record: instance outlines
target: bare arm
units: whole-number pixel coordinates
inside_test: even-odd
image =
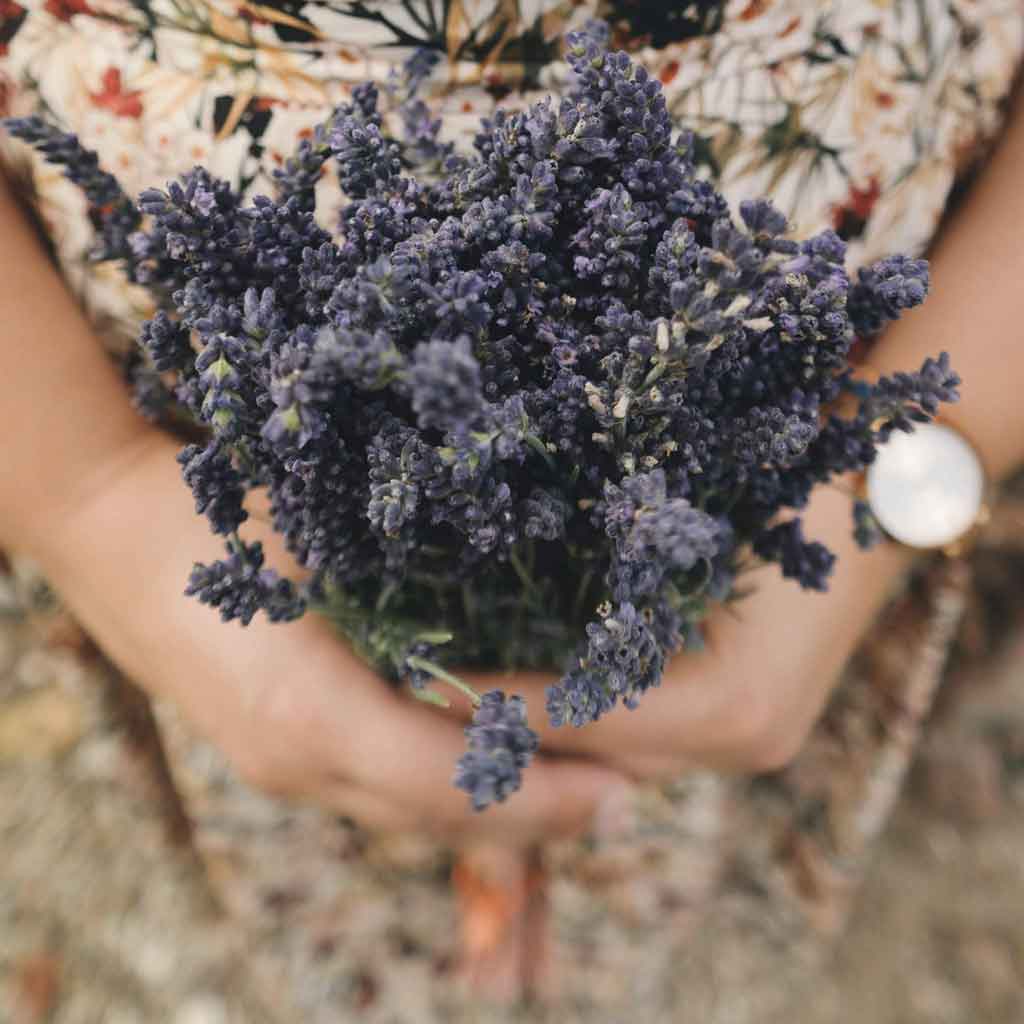
[[[925,356],[948,350],[954,367],[963,379],[962,398],[943,415],[976,443],[990,472],[999,479],[1024,462],[1024,403],[1021,399],[1021,383],[1024,379],[1024,90],[1018,89],[1015,104],[993,157],[930,253],[933,289],[923,307],[890,327],[871,361],[882,371],[919,366]]]
[[[105,357],[86,319],[43,252],[5,180],[0,176],[0,305],[0,347],[5,383],[0,392],[0,419],[7,431],[0,487],[0,542],[10,546],[35,549],[44,544],[44,534],[59,529],[67,511],[79,505],[104,486],[104,479],[154,439],[154,432],[129,406],[122,381]]]
[[[756,772],[781,766],[794,756],[819,715],[847,659],[911,563],[906,550],[886,543],[867,553],[858,550],[851,536],[850,498],[828,486],[815,492],[805,515],[807,537],[825,542],[839,557],[827,594],[806,593],[771,570],[756,574],[755,592],[734,610],[713,615],[704,652],[684,652],[669,665],[662,688],[646,695],[635,713],[617,712],[584,729],[543,729],[546,745],[601,756],[637,775],[671,775],[694,764]],[[944,417],[976,444],[991,475],[1001,479],[1024,461],[1024,312],[1024,104],[1020,95],[995,154],[931,253],[934,285],[926,302],[890,328],[871,354],[874,368],[883,373],[917,368],[925,358],[946,350],[963,381],[961,401],[943,410]],[[516,688],[538,701],[548,680],[538,676]]]
[[[542,759],[530,770],[521,795],[481,816],[472,814],[465,796],[450,785],[455,762],[466,744],[457,724],[396,694],[340,642],[329,625],[317,615],[275,626],[260,618],[245,629],[221,623],[214,611],[182,595],[192,561],[218,558],[222,552],[180,478],[174,440],[144,423],[133,411],[123,385],[57,273],[52,269],[7,188],[0,188],[0,351],[6,376],[0,392],[0,422],[8,429],[0,478],[0,544],[27,552],[37,559],[68,605],[122,670],[151,693],[172,698],[199,730],[216,743],[255,785],[351,815],[370,827],[443,831],[463,838],[485,835],[518,841],[587,828],[598,800],[621,780],[615,772],[589,763]],[[254,522],[244,532],[261,537],[272,556],[280,540]]]

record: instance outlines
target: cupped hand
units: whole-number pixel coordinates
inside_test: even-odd
[[[173,699],[200,732],[222,750],[244,778],[261,789],[338,811],[373,829],[425,831],[465,841],[483,837],[518,843],[585,830],[600,800],[624,782],[616,771],[585,760],[541,756],[526,773],[522,791],[483,813],[472,813],[466,795],[452,788],[454,765],[466,745],[461,726],[443,713],[395,692],[344,645],[327,622],[312,614],[289,624],[271,624],[258,617],[247,627],[222,623],[215,611],[182,594],[192,563],[222,557],[222,546],[195,511],[174,458],[177,445],[156,432],[147,434],[77,493],[76,500],[37,526],[37,557],[65,600],[116,665],[153,695]],[[267,525],[251,520],[241,528],[247,539],[263,539],[271,564],[284,557]]]
[[[554,729],[534,713],[532,725],[541,735],[541,749],[588,756],[639,779],[664,779],[700,766],[745,774],[772,771],[784,766],[797,754],[825,705],[847,660],[908,566],[907,552],[887,543],[863,553],[851,538],[850,498],[836,489],[823,488],[814,496],[805,516],[806,536],[825,542],[838,556],[828,593],[807,592],[770,565],[756,570],[738,581],[748,595],[714,611],[705,624],[705,647],[699,651],[682,651],[669,662],[661,686],[644,694],[636,711],[617,706],[596,723],[574,728],[568,724]],[[526,696],[530,708],[543,708],[545,688],[553,678],[522,674],[512,677],[476,677],[473,682],[480,687],[500,686]]]

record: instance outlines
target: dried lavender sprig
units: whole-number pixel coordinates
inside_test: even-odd
[[[467,792],[475,810],[482,810],[493,802],[502,802],[521,787],[523,773],[539,744],[539,737],[526,724],[525,702],[519,697],[508,697],[498,689],[484,694],[480,699],[471,723],[465,730],[470,750],[459,759],[454,779],[455,786]]]
[[[244,626],[248,624],[258,610],[263,610],[271,621],[290,621],[302,615],[306,608],[306,600],[293,583],[279,576],[276,571],[264,568],[264,555],[261,543],[245,544],[235,536],[228,545],[228,558],[208,564],[196,563],[192,570],[185,593],[196,597],[203,603],[218,609],[224,622],[236,619]]]
[[[63,132],[36,115],[22,118],[7,118],[3,120],[4,126],[12,136],[30,144],[42,154],[48,162],[63,168],[65,177],[80,188],[89,202],[89,214],[102,239],[102,244],[95,247],[93,255],[96,259],[122,259],[130,269],[135,261],[127,238],[142,222],[139,213],[114,176],[100,168],[98,153],[83,146],[75,133]]]

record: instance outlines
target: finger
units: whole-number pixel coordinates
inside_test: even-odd
[[[845,496],[824,492],[806,517],[811,535],[824,534],[839,556],[827,596],[804,591],[772,570],[761,577],[750,596],[717,610],[708,621],[703,651],[683,651],[669,662],[662,685],[643,696],[635,712],[617,708],[592,725],[553,729],[543,720],[536,725],[546,747],[603,756],[612,751],[617,758],[672,757],[727,771],[765,770],[787,759],[814,724],[861,633],[880,608],[902,563],[892,551],[856,552],[842,516],[848,515]],[[534,704],[544,699],[544,689],[551,679],[524,675],[504,684]],[[837,537],[833,523],[838,515],[844,527]]]
[[[697,664],[677,665],[658,687],[643,695],[637,708],[615,707],[598,720],[577,727],[567,723],[554,727],[546,716],[532,725],[541,737],[541,748],[553,754],[609,760],[633,777],[648,779],[670,778],[697,767],[733,770],[734,764],[728,749],[729,729],[723,729],[734,695],[734,686],[716,670],[701,672]],[[513,690],[534,705],[544,700],[549,682],[529,679],[515,685]]]
[[[463,726],[434,708],[409,700],[385,686],[369,667],[347,654],[326,625],[310,621],[304,641],[303,677],[338,680],[338,687],[304,688],[299,677],[293,686],[276,689],[277,698],[290,704],[278,712],[289,723],[288,736],[308,735],[314,748],[312,762],[327,766],[324,774],[332,785],[354,787],[410,814],[418,827],[443,833],[493,835],[526,841],[552,835],[576,834],[586,829],[598,801],[609,788],[625,784],[625,777],[616,771],[583,762],[537,759],[525,770],[522,790],[483,813],[472,812],[468,795],[452,786],[456,763],[467,747]],[[543,714],[543,702],[530,706],[533,719]]]
[[[540,673],[476,676],[470,681],[480,690],[500,688],[523,696],[531,708],[542,708],[542,714],[531,715],[531,726],[541,737],[541,748],[550,752],[611,759],[634,776],[645,779],[670,777],[695,766],[727,767],[728,759],[720,757],[716,748],[724,704],[733,699],[734,688],[712,650],[685,652],[669,663],[661,686],[643,695],[637,708],[615,707],[596,722],[577,727],[567,724],[553,727],[545,710],[547,688],[558,682],[557,677]],[[466,720],[471,712],[467,705],[453,703],[452,715]]]
[[[539,715],[533,712],[530,724],[540,737],[542,754],[559,757],[596,759],[613,767],[635,781],[669,781],[702,766],[692,758],[683,757],[676,753],[653,753],[642,734],[632,731],[617,745],[610,744],[608,737],[593,730],[592,724],[578,728],[568,725],[553,727],[545,714]],[[459,673],[481,692],[498,689],[524,696],[530,708],[543,707],[547,687],[556,682],[558,678],[537,673],[489,675]],[[456,694],[449,707],[437,710],[457,722],[465,724],[472,718],[473,707],[469,700]],[[631,721],[628,709],[622,709],[620,713],[625,716],[623,731],[629,730]]]
[[[374,793],[348,783],[329,780],[325,785],[317,801],[318,805],[355,821],[364,829],[374,832],[397,833],[416,831],[419,819],[407,809]]]
[[[431,708],[416,706],[387,694],[388,708],[363,720],[357,743],[358,750],[353,779],[360,786],[415,815],[420,827],[461,837],[488,836],[512,842],[528,842],[544,837],[577,835],[587,829],[602,798],[626,784],[626,778],[616,771],[583,761],[537,757],[523,773],[522,788],[503,803],[493,805],[483,812],[473,812],[467,794],[454,788],[452,781],[457,760],[466,750],[463,728]]]

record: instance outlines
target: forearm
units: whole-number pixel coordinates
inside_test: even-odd
[[[155,432],[133,411],[126,390],[70,292],[46,256],[2,175],[0,175],[0,319],[0,356],[4,370],[4,385],[0,392],[0,420],[7,432],[0,478],[0,543],[38,554],[48,532],[58,529],[63,513],[87,501],[121,465],[149,443]]]
[[[1024,191],[1020,169],[1024,164],[1024,103],[1016,103],[996,152],[929,254],[932,266],[932,289],[925,303],[888,328],[870,355],[871,372],[887,373],[918,368],[926,357],[949,351],[953,367],[963,379],[960,401],[942,409],[941,415],[976,445],[990,475],[999,480],[1024,462],[1024,405],[1019,396],[1019,382],[1024,379],[1024,316],[1018,308],[1024,296]],[[827,600],[815,595],[790,594],[790,600],[803,606],[799,618],[807,628],[829,634],[828,617],[840,616],[848,643],[834,645],[840,657],[836,671],[912,563],[909,551],[895,544],[881,544],[869,553],[858,551],[852,539],[849,500],[833,488],[822,488],[814,493],[805,515],[807,536],[824,541],[838,556]]]
[[[1024,403],[1019,392],[1024,373],[1024,177],[1024,98],[1019,90],[1003,136],[991,160],[929,254],[932,265],[932,290],[923,306],[889,328],[870,357],[874,367],[883,373],[918,367],[926,356],[949,351],[953,367],[963,379],[960,401],[942,412],[946,419],[975,443],[992,478],[1002,478],[1024,462]]]

